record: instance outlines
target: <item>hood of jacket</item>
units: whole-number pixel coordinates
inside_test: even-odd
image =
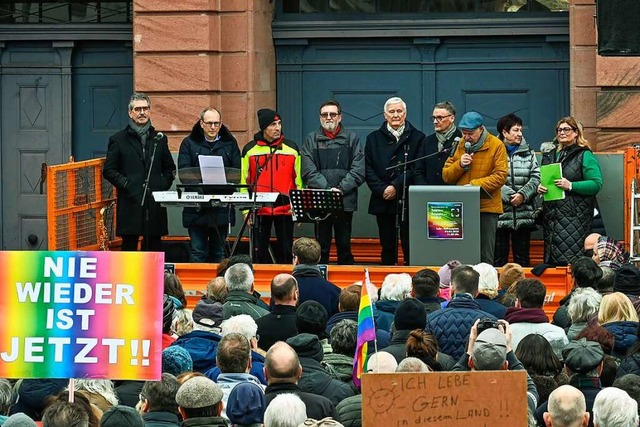
[[[614,351],[617,357],[624,357],[633,344],[637,341],[638,322],[632,321],[619,321],[617,322],[612,322],[601,325],[606,329],[610,331],[614,336]]]
[[[296,352],[300,358],[309,358],[321,362],[324,357],[324,353],[322,345],[319,339],[316,335],[306,333],[302,333],[290,338],[286,341]]]
[[[322,277],[319,267],[316,265],[302,264],[294,266],[292,275],[295,277]]]
[[[467,308],[471,309],[482,310],[479,304],[471,295],[467,294],[456,294],[448,303],[445,308]]]

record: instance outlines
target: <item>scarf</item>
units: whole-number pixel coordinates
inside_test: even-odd
[[[396,138],[396,142],[398,142],[404,131],[405,127],[405,125],[400,126],[397,130],[393,129],[387,122],[387,130]]]
[[[476,143],[472,144],[470,148],[470,152],[473,153],[477,152],[483,145],[488,135],[486,128],[484,128],[482,133],[480,137]]]
[[[325,136],[327,136],[330,140],[334,140],[340,131],[341,130],[341,126],[339,124],[338,126],[334,132],[331,132],[323,128],[322,129]]]
[[[506,320],[510,323],[549,323],[548,318],[544,312],[541,308],[525,308],[509,307],[506,312],[504,318]]]
[[[443,132],[445,133],[437,132],[435,133],[438,143],[438,152],[441,152],[443,150],[445,142],[447,142],[453,135],[456,132],[457,128],[454,123],[447,131]]]
[[[141,126],[136,123],[131,119],[129,119],[129,127],[140,137],[141,145],[142,145],[143,157],[145,154],[146,145],[149,134],[149,130],[151,126],[151,120],[148,120],[145,125]]]

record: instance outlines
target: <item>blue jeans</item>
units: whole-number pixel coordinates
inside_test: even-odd
[[[226,240],[228,231],[227,225],[215,227],[199,226],[193,226],[188,229],[191,241],[190,243],[189,262],[196,263],[202,263],[206,262],[215,263],[223,259],[225,255],[224,248],[224,244]]]

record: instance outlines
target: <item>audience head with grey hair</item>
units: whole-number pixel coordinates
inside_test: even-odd
[[[544,412],[543,417],[547,426],[552,427],[576,427],[587,426],[589,422],[589,414],[586,409],[586,403],[585,398],[582,392],[576,388],[570,385],[563,385],[554,390],[549,396],[547,412]]]
[[[401,273],[397,274],[388,274],[383,281],[380,293],[380,301],[401,301],[409,296],[410,296],[412,287],[412,280],[410,275],[406,273]]]
[[[257,333],[258,327],[255,320],[250,315],[244,314],[238,314],[226,320],[222,323],[222,330],[221,335],[223,337],[231,333],[238,333],[242,335],[247,339],[251,346],[251,349],[255,350],[258,346]]]
[[[44,411],[42,418],[42,427],[57,427],[61,426],[70,427],[89,427],[89,415],[83,407],[78,402],[70,402],[62,400],[57,400]]]
[[[279,340],[267,352],[265,358],[265,373],[269,385],[280,383],[289,384],[296,384],[302,373],[302,369],[296,351],[288,344]]]
[[[8,380],[4,379],[0,379],[0,415],[8,415],[12,401],[12,385]]]
[[[264,415],[264,427],[297,427],[307,419],[307,415],[306,406],[302,400],[296,394],[290,393],[285,393],[276,396],[269,404]]]
[[[373,354],[368,358],[366,368],[366,372],[371,373],[391,373],[395,372],[398,366],[398,363],[395,357],[390,353],[383,351],[379,351]]]
[[[431,372],[431,369],[423,362],[419,359],[414,357],[407,357],[402,360],[398,365],[396,372],[403,373],[418,372]]]
[[[295,307],[297,305],[299,297],[298,282],[291,274],[282,273],[277,275],[272,279],[270,287],[271,291],[271,297],[276,305],[290,305]]]
[[[235,264],[229,267],[225,273],[224,277],[227,288],[229,292],[237,291],[241,291],[249,293],[252,293],[253,289],[254,277],[252,270],[247,264],[239,263],[240,264]]]
[[[570,340],[575,338],[582,329],[587,326],[588,321],[593,317],[597,315],[602,298],[602,295],[593,288],[587,287],[585,288],[576,288],[573,292],[570,300],[569,301],[567,312],[571,319],[572,324],[568,330],[567,335]]]
[[[140,401],[137,407],[142,414],[153,412],[162,412],[164,417],[175,419],[176,423],[178,419],[177,416],[178,412],[177,405],[175,400],[176,394],[180,386],[180,384],[174,375],[167,373],[163,373],[159,381],[147,381],[145,382],[139,395]]]
[[[614,286],[616,275],[616,271],[609,266],[605,266],[601,265],[600,267],[602,271],[602,277],[598,282],[596,287],[598,291],[603,295],[614,292]]]
[[[638,403],[632,398],[625,391],[615,387],[606,387],[597,393],[593,406],[594,427],[638,427]]]
[[[340,354],[352,357],[355,354],[357,341],[357,333],[358,327],[356,321],[345,319],[337,323],[332,329],[330,333],[331,345],[334,353]]]
[[[104,379],[87,379],[79,378],[75,380],[75,391],[86,391],[89,396],[93,395],[100,396],[107,401],[110,406],[118,406],[118,398],[116,394],[114,385],[112,381]],[[108,407],[101,407],[101,405],[97,405],[104,411]]]

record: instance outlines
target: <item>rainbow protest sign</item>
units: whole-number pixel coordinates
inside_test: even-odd
[[[161,375],[161,355],[163,272],[164,255],[160,253],[122,252],[17,252],[0,252],[0,372],[0,378],[95,378],[157,380]]]

